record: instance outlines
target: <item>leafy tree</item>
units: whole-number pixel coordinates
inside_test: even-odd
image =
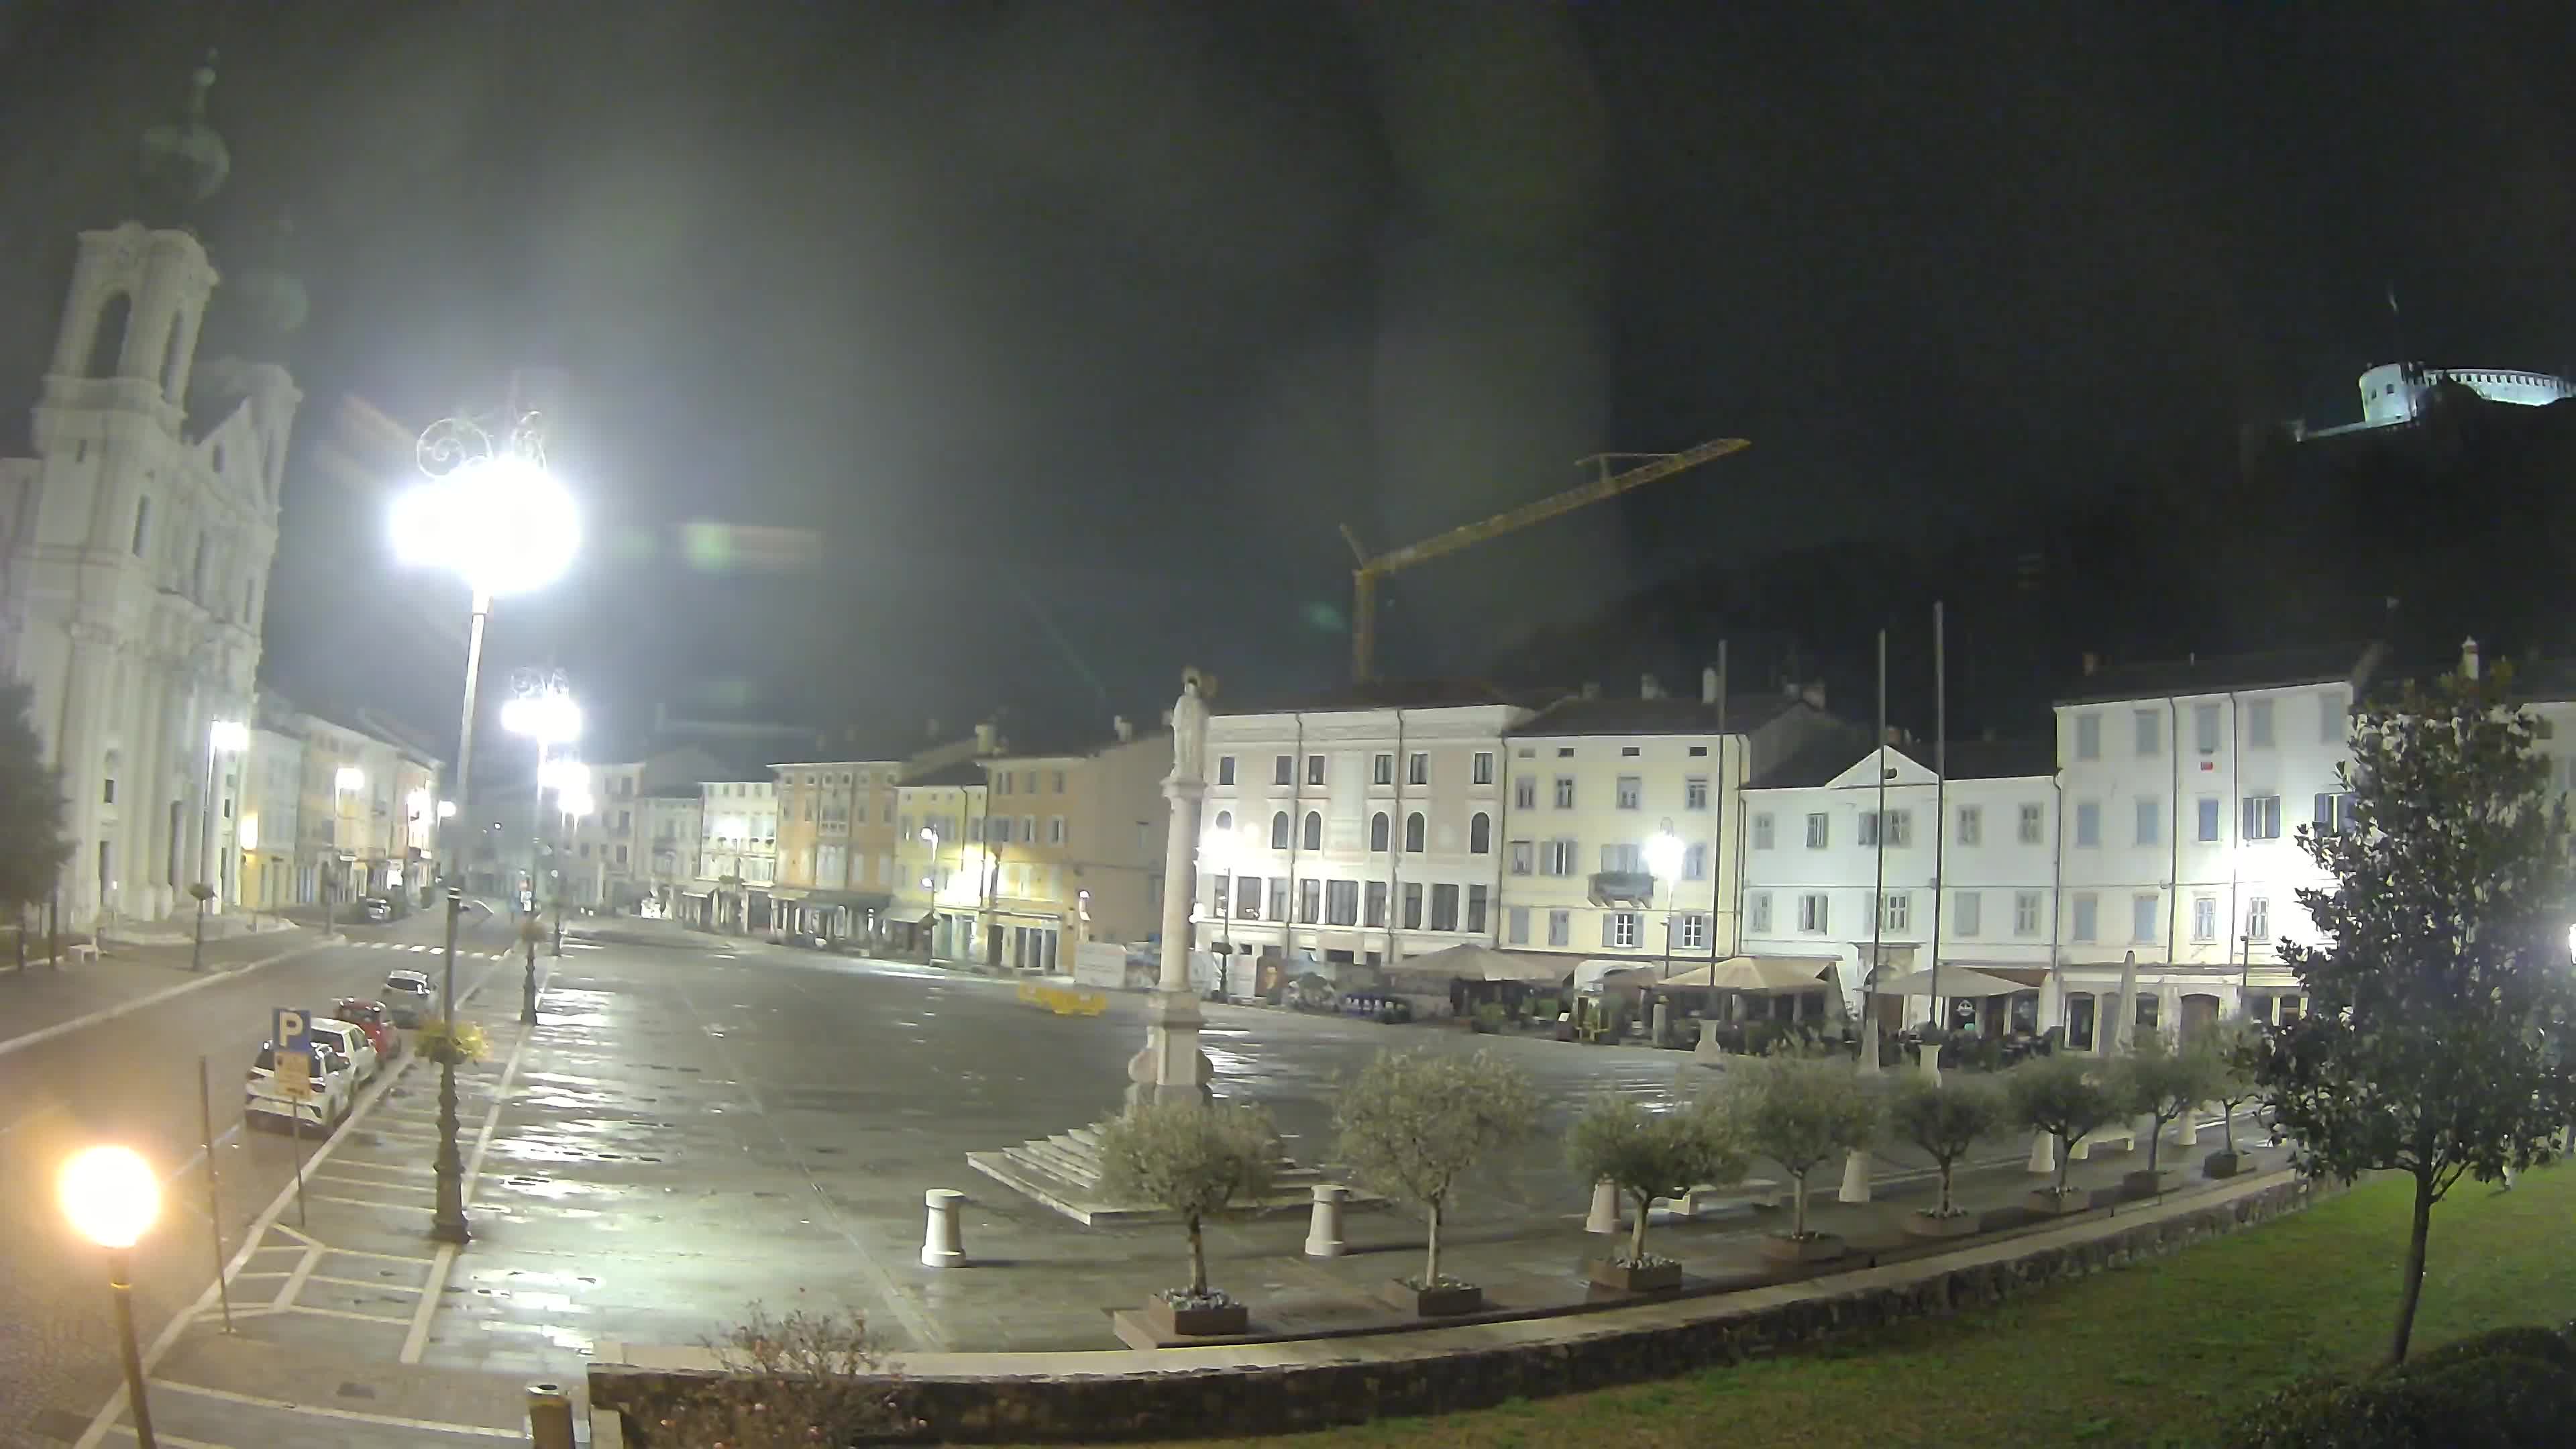
[[[1101,1128],[1099,1141],[1104,1186],[1113,1196],[1153,1202],[1180,1215],[1187,1229],[1190,1258],[1189,1300],[1210,1300],[1203,1237],[1203,1221],[1238,1200],[1257,1199],[1270,1186],[1277,1154],[1276,1135],[1266,1114],[1253,1106],[1222,1106],[1180,1100],[1140,1103]]]
[[[2066,1193],[2072,1147],[2120,1115],[2121,1103],[2090,1061],[2081,1055],[2050,1055],[2024,1063],[2007,1074],[2006,1089],[2013,1116],[2021,1123],[2052,1135],[2056,1144],[2057,1172],[2052,1191],[2061,1196]]]
[[[26,909],[49,898],[73,847],[65,832],[65,803],[57,773],[44,763],[42,744],[31,721],[32,689],[15,681],[0,683],[0,903],[21,926],[22,950]]]
[[[1871,1087],[1840,1056],[1808,1055],[1785,1050],[1741,1063],[1730,1071],[1726,1092],[1730,1106],[1752,1151],[1776,1161],[1794,1182],[1792,1239],[1806,1239],[1807,1178],[1826,1160],[1866,1148],[1878,1133],[1882,1105]]]
[[[2174,1049],[2160,1032],[2149,1030],[2138,1037],[2133,1054],[2114,1063],[2110,1087],[2125,1112],[2148,1115],[2152,1120],[2147,1171],[2153,1174],[2158,1168],[2163,1129],[2208,1098],[2214,1072],[2212,1057],[2204,1050]]]
[[[2566,809],[2551,798],[2531,716],[2509,705],[2510,668],[2486,678],[2451,676],[2360,711],[2343,780],[2355,798],[2350,829],[2301,832],[2301,844],[2332,884],[2297,893],[2325,946],[2284,942],[2281,953],[2309,996],[2310,1012],[2269,1040],[2254,1062],[2254,1075],[2301,1172],[2349,1181],[2365,1170],[2396,1170],[2414,1179],[2413,1212],[2389,1360],[2403,1362],[2421,1292],[2432,1209],[2463,1175],[2487,1181],[2551,1157],[2550,1137],[2576,1107],[2569,1067],[2550,1050],[2550,1038],[2576,1016],[2568,959],[2568,910],[2576,894]]]
[[[1899,1081],[1888,1109],[1892,1133],[1923,1151],[1937,1164],[1941,1197],[1931,1216],[1947,1219],[1961,1215],[1953,1196],[1954,1168],[1976,1143],[2008,1120],[2008,1106],[2002,1088],[1986,1077],[1951,1074],[1938,1083],[1910,1074]]]
[[[1607,1181],[1635,1204],[1627,1264],[1649,1265],[1644,1243],[1652,1202],[1657,1197],[1677,1196],[1701,1184],[1725,1184],[1741,1179],[1748,1159],[1732,1117],[1709,1098],[1669,1113],[1651,1113],[1633,1099],[1605,1093],[1592,1099],[1573,1125],[1566,1142],[1569,1165],[1588,1183]]]
[[[2208,1053],[2210,1078],[2206,1098],[2219,1104],[2222,1110],[2222,1150],[2233,1154],[2236,1141],[2233,1125],[2234,1111],[2261,1094],[2252,1074],[2253,1064],[2264,1045],[2263,1035],[2250,1020],[2238,1016],[2221,1022],[2195,1044]]]
[[[1428,1245],[1420,1289],[1440,1287],[1440,1232],[1447,1200],[1459,1179],[1486,1153],[1527,1137],[1538,1111],[1535,1091],[1526,1072],[1481,1050],[1470,1057],[1426,1051],[1380,1054],[1340,1092],[1336,1118],[1339,1153],[1365,1185],[1388,1196],[1422,1205],[1427,1215]]]

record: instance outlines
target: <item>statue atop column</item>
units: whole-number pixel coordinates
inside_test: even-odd
[[[1172,722],[1174,757],[1173,779],[1187,781],[1203,780],[1206,732],[1209,710],[1202,696],[1203,676],[1196,668],[1184,670],[1182,693],[1173,707]]]

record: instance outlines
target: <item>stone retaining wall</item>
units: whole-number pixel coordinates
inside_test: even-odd
[[[2198,1206],[2183,1204],[2070,1226],[2068,1235],[1964,1246],[1954,1254],[1720,1297],[1645,1304],[1612,1313],[1308,1344],[1305,1360],[1112,1374],[1050,1371],[1046,1354],[975,1356],[1025,1360],[1028,1373],[901,1377],[887,1385],[919,1441],[967,1443],[1169,1438],[1254,1427],[1272,1433],[1317,1429],[1391,1416],[1451,1412],[1656,1378],[1802,1349],[1848,1335],[1997,1304],[2019,1293],[2142,1261],[2306,1207],[2320,1194],[2316,1186],[2290,1176]],[[653,1404],[701,1374],[599,1363],[590,1369],[590,1402],[622,1412],[631,1449],[683,1449],[652,1442]]]

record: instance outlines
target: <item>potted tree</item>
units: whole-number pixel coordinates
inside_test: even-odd
[[[1671,1113],[1653,1114],[1630,1098],[1605,1094],[1594,1098],[1575,1121],[1567,1139],[1568,1162],[1585,1182],[1607,1182],[1634,1204],[1634,1221],[1626,1251],[1586,1262],[1586,1275],[1594,1284],[1624,1292],[1649,1292],[1677,1287],[1681,1279],[1680,1262],[1647,1254],[1645,1236],[1654,1198],[1684,1194],[1695,1186],[1728,1184],[1741,1178],[1748,1160],[1730,1117],[1705,1100]]]
[[[1425,1050],[1399,1054],[1382,1052],[1341,1090],[1336,1114],[1339,1154],[1364,1185],[1391,1198],[1420,1204],[1427,1218],[1427,1254],[1420,1277],[1399,1279],[1392,1285],[1393,1301],[1422,1317],[1472,1312],[1484,1304],[1479,1287],[1441,1273],[1441,1230],[1449,1197],[1462,1176],[1490,1151],[1524,1139],[1532,1128],[1536,1111],[1536,1093],[1524,1071],[1481,1050],[1469,1057]]]
[[[1268,1187],[1276,1158],[1275,1135],[1266,1114],[1250,1106],[1221,1106],[1185,1101],[1140,1103],[1101,1127],[1098,1140],[1104,1187],[1112,1196],[1152,1202],[1179,1215],[1188,1233],[1190,1276],[1186,1286],[1157,1293],[1140,1312],[1144,1323],[1162,1337],[1240,1334],[1249,1326],[1246,1306],[1209,1287],[1203,1236],[1203,1221],[1238,1200],[1258,1198]]]
[[[1878,1134],[1882,1105],[1853,1065],[1834,1057],[1804,1055],[1786,1049],[1736,1065],[1728,1077],[1727,1102],[1750,1152],[1776,1161],[1792,1181],[1792,1218],[1789,1233],[1765,1237],[1764,1255],[1785,1261],[1816,1262],[1841,1257],[1845,1247],[1840,1237],[1808,1230],[1806,1209],[1808,1176],[1825,1161],[1866,1148]]]
[[[2006,1123],[2009,1114],[2003,1091],[1991,1078],[1959,1075],[1935,1081],[1925,1077],[1900,1079],[1889,1107],[1893,1134],[1930,1155],[1938,1171],[1939,1197],[1935,1207],[1906,1215],[1905,1230],[1917,1236],[1942,1238],[1968,1235],[1978,1229],[1979,1217],[1956,1205],[1953,1188],[1954,1168],[1976,1142]]]
[[[2159,1032],[2149,1031],[2140,1036],[2133,1054],[2117,1063],[2112,1080],[2113,1091],[2125,1112],[2145,1115],[2151,1120],[2146,1167],[2124,1177],[2123,1188],[2133,1195],[2156,1195],[2169,1186],[2159,1169],[2161,1138],[2167,1126],[2195,1108],[2208,1094],[2209,1061],[2205,1053],[2174,1049]]]
[[[2233,1112],[2257,1096],[2259,1090],[2250,1071],[2250,1054],[2260,1047],[2260,1035],[2251,1022],[2241,1017],[2222,1022],[2194,1045],[2207,1053],[2207,1097],[2222,1108],[2222,1138],[2217,1150],[2204,1159],[2203,1172],[2212,1179],[2231,1178],[2242,1169],[2233,1128]]]
[[[2091,1063],[2081,1056],[2048,1056],[2027,1062],[2007,1075],[2007,1092],[2013,1116],[2023,1124],[2050,1135],[2055,1140],[2057,1168],[2053,1185],[2032,1191],[2028,1201],[2033,1210],[2050,1215],[2083,1211],[2091,1205],[2090,1192],[2067,1185],[2072,1147],[2119,1115],[2120,1104],[2109,1087],[2095,1076]]]

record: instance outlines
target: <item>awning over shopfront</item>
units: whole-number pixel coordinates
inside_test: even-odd
[[[1938,982],[1939,992],[1942,997],[1990,997],[2037,989],[2032,986],[1964,966],[1952,965],[1941,968]],[[1891,979],[1883,977],[1875,989],[1880,995],[1931,996],[1934,988],[1933,973],[1927,969]]]
[[[1836,965],[1832,959],[1738,956],[1692,969],[1652,983],[1659,987],[1709,988],[1758,993],[1789,992],[1823,988],[1829,984],[1822,977]]]
[[[889,924],[917,925],[927,922],[936,912],[934,907],[927,905],[900,905],[890,909],[885,917]]]
[[[1610,987],[1640,987],[1656,985],[1656,967],[1653,963],[1622,959],[1587,959],[1578,963],[1572,971],[1572,987],[1576,993]]]
[[[804,903],[814,907],[828,909],[837,907],[855,910],[883,910],[891,904],[891,895],[883,892],[854,892],[823,890],[811,891]]]
[[[1405,972],[1447,976],[1461,980],[1553,984],[1563,981],[1567,969],[1563,958],[1535,953],[1513,952],[1471,944],[1464,944],[1402,960],[1396,967]]]

